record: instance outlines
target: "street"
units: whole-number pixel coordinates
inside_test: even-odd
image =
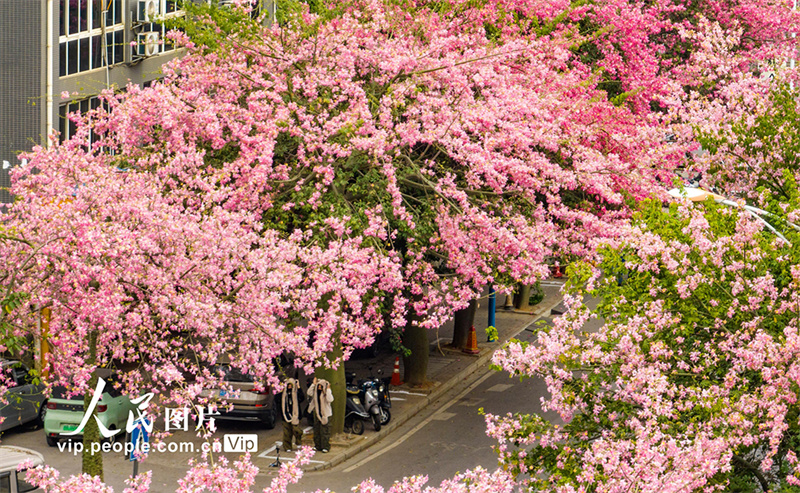
[[[527,413],[540,411],[540,398],[547,391],[544,383],[537,379],[518,380],[505,373],[489,370],[487,366],[469,375],[401,426],[373,445],[331,469],[315,472],[306,472],[300,483],[289,488],[291,492],[311,491],[328,489],[339,492],[348,491],[364,479],[371,478],[386,487],[408,475],[428,475],[430,485],[435,485],[459,472],[479,466],[489,469],[496,467],[496,456],[492,448],[494,441],[485,435],[485,424],[479,410],[494,414],[521,412]],[[153,471],[153,491],[172,491],[178,479],[184,477],[190,457],[198,458],[204,442],[189,431],[178,431],[163,441],[176,449],[152,454],[139,468],[140,472]],[[281,422],[271,431],[256,423],[219,421],[217,436],[257,435],[258,450],[250,455],[253,463],[261,469],[253,491],[259,491],[269,484],[276,470],[269,465],[276,461],[275,446],[281,439]],[[2,438],[2,444],[32,448],[44,454],[46,463],[66,474],[78,474],[82,458],[68,445],[62,449],[45,445],[43,431],[21,427],[5,433]],[[124,481],[132,472],[132,463],[121,453],[104,453],[105,481],[119,492],[125,487]],[[391,393],[395,409],[423,400],[426,394],[396,387]],[[350,361],[350,367],[363,373],[376,359]],[[531,341],[535,339],[536,324],[519,333],[516,338]],[[347,436],[352,441],[363,440],[375,432],[368,426],[363,436]],[[311,466],[320,465],[328,456],[316,455]],[[282,452],[280,460],[291,459],[295,454]],[[224,453],[229,460],[237,459],[239,453]],[[435,358],[431,365],[448,364],[445,358],[439,364]],[[540,320],[549,324],[552,320],[545,315]],[[394,359],[384,355],[383,360],[389,361]],[[554,414],[549,419],[559,419]]]
[[[510,379],[506,373],[482,372],[452,390],[380,442],[337,467],[326,471],[306,473],[300,483],[289,490],[295,492],[329,488],[333,491],[346,492],[362,480],[370,477],[387,486],[407,475],[426,474],[434,485],[460,471],[480,465],[492,469],[496,463],[496,457],[491,447],[494,442],[484,434],[484,419],[478,412],[479,407],[490,413],[500,413],[539,410],[538,398],[545,389],[541,381]],[[44,454],[46,463],[68,475],[80,472],[80,455],[46,446],[42,430],[27,430],[20,427],[5,434],[1,443],[32,448]],[[140,471],[154,470],[153,491],[168,491],[185,472],[187,459],[193,454],[176,452],[155,455],[141,465]],[[265,472],[270,473],[269,463],[274,461],[274,443],[280,439],[280,422],[275,430],[261,430],[258,425],[220,422],[219,433],[258,434],[260,454],[254,454],[253,461]],[[104,454],[106,481],[120,492],[124,486],[124,480],[131,472],[133,465],[118,453]],[[202,442],[190,433],[179,432],[169,438],[170,442],[192,442],[199,446]],[[272,477],[259,474],[254,491],[259,491],[270,483]],[[395,392],[393,399],[397,401],[418,397]],[[364,434],[374,433],[369,426]],[[294,455],[282,453],[281,458]],[[237,454],[225,454],[232,459]]]
[[[496,468],[497,458],[491,447],[495,442],[485,435],[484,418],[478,413],[481,407],[488,413],[527,412],[540,411],[539,398],[546,390],[544,383],[537,379],[516,380],[502,372],[483,372],[475,379],[455,388],[394,433],[385,438],[378,444],[332,470],[306,474],[297,486],[290,488],[291,492],[312,491],[328,488],[336,492],[347,492],[362,480],[370,477],[386,487],[408,475],[428,475],[430,485],[435,485],[459,472],[479,466],[489,469]],[[554,420],[558,416],[548,416]]]

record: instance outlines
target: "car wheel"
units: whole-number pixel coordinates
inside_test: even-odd
[[[273,407],[267,414],[263,422],[265,427],[270,430],[275,428],[277,418],[275,409]]]
[[[102,441],[105,441],[113,445],[119,438],[119,433],[116,433],[107,438],[106,438]],[[109,431],[114,431],[117,429],[116,428],[113,424],[110,428],[109,426]]]
[[[49,436],[46,436],[46,442],[48,446],[53,447],[57,446],[58,442],[58,438]]]
[[[391,419],[391,415],[390,410],[382,407],[380,409],[380,419],[381,425],[385,426]]]
[[[47,409],[46,404],[47,406],[46,400],[41,405],[37,417],[32,423],[35,430],[44,426],[44,421]]]
[[[352,423],[351,428],[353,433],[357,435],[362,435],[364,432],[364,424],[362,420],[360,419],[355,419]]]

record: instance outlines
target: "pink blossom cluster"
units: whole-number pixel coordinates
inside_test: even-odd
[[[123,94],[105,93],[108,108],[73,117],[78,131],[69,141],[35,149],[12,175],[14,202],[4,227],[22,241],[2,242],[9,291],[29,293],[29,308],[2,314],[20,336],[47,337],[53,350],[48,366],[53,381],[83,390],[95,366],[123,366],[129,392],[154,390],[174,402],[191,402],[216,378],[209,366],[225,360],[277,387],[277,357],[291,352],[298,366],[338,365],[325,355],[341,342],[345,352],[368,345],[385,325],[437,327],[490,284],[502,290],[543,277],[550,254],[584,255],[599,261],[579,271],[586,290],[611,289],[620,274],[620,291],[609,290],[599,313],[607,324],[596,333],[582,334],[581,327],[594,316],[578,296],[566,298],[570,311],[532,345],[512,343],[494,361],[513,374],[543,377],[551,393],[541,407],[560,414],[558,427],[537,416],[488,417],[488,432],[498,439],[504,470],[466,472],[433,492],[508,491],[529,481],[544,491],[618,491],[647,488],[677,491],[721,489],[729,472],[752,465],[771,479],[796,459],[781,447],[794,415],[798,341],[794,312],[798,271],[776,273],[768,268],[782,244],[764,241],[759,222],[728,214],[729,235],[718,235],[701,210],[683,206],[670,221],[681,223],[673,238],[656,228],[628,226],[631,203],[659,194],[686,151],[697,147],[693,132],[719,132],[731,114],[747,119],[751,108],[761,108],[770,83],[757,78],[752,67],[775,62],[795,48],[796,15],[786,1],[686,2],[499,0],[449,2],[451,9],[432,9],[424,2],[357,0],[328,20],[305,13],[295,22],[224,40],[216,50],[204,50],[180,32],[169,36],[187,51],[164,69],[164,79],[145,89],[131,84]],[[245,458],[233,464],[193,464],[179,491],[246,491],[256,471]],[[60,482],[52,470],[32,473],[51,491],[108,491],[96,479],[80,477]],[[395,493],[423,491],[426,478],[413,477],[389,489]],[[49,332],[34,330],[40,307],[53,307]],[[284,491],[300,470],[288,465],[272,491]],[[97,333],[96,363],[89,364],[91,333]],[[358,487],[364,492],[385,491],[369,481]],[[147,478],[130,491],[147,491]]]
[[[510,493],[514,491],[515,483],[510,474],[501,470],[491,472],[479,467],[442,482],[439,487],[427,486],[427,477],[419,476],[403,479],[386,490],[371,480],[365,480],[352,490],[361,493]],[[251,462],[248,454],[231,464],[223,457],[213,462],[208,458],[200,463],[193,463],[179,484],[176,493],[245,493],[254,491],[253,486],[258,469]],[[91,477],[85,474],[61,480],[59,472],[48,466],[31,467],[30,463],[20,464],[19,471],[25,471],[27,481],[40,488],[46,493],[113,493],[114,489],[106,485],[97,477]],[[286,493],[289,485],[296,484],[302,476],[301,466],[307,464],[314,453],[310,447],[301,447],[293,461],[282,464],[269,486],[263,489],[261,493]],[[127,480],[128,486],[122,493],[146,493],[150,490],[151,476],[149,472]]]
[[[571,484],[571,491],[691,491],[714,491],[746,478],[746,484],[774,487],[797,480],[794,438],[800,429],[797,404],[800,385],[798,322],[797,268],[789,270],[787,243],[763,229],[763,224],[743,211],[687,204],[662,212],[660,202],[647,207],[639,224],[632,228],[624,247],[606,250],[596,258],[596,268],[583,271],[585,284],[567,299],[568,313],[540,332],[536,344],[512,343],[494,355],[494,363],[515,375],[543,378],[550,394],[541,402],[542,412],[556,412],[559,418],[551,422],[538,415],[487,416],[488,434],[498,439],[501,460],[519,476],[545,491],[560,491],[558,484]],[[590,310],[582,300],[586,293],[601,297],[598,309]],[[596,331],[585,331],[586,323],[596,317],[605,323]]]
[[[33,150],[27,167],[14,171],[12,191],[17,198],[6,224],[26,242],[6,243],[3,252],[10,270],[20,272],[12,289],[30,293],[32,307],[52,306],[50,371],[55,378],[80,388],[90,376],[88,334],[97,330],[98,364],[134,367],[125,377],[129,390],[156,390],[179,402],[195,398],[209,378],[208,365],[230,358],[232,364],[277,386],[276,357],[289,352],[307,369],[327,363],[324,354],[341,341],[346,358],[353,347],[367,346],[387,321],[401,328],[412,318],[422,327],[436,328],[490,284],[506,290],[518,281],[531,282],[545,275],[544,261],[555,249],[587,254],[590,238],[614,236],[627,214],[626,196],[643,197],[658,191],[658,177],[672,166],[681,152],[665,142],[658,121],[609,102],[603,91],[586,84],[587,69],[569,66],[568,34],[539,38],[519,35],[494,44],[486,35],[483,23],[423,10],[412,13],[378,0],[364,0],[323,24],[312,38],[303,29],[264,29],[259,38],[232,39],[215,51],[196,49],[182,33],[171,35],[188,53],[164,68],[165,79],[147,88],[131,86],[122,94],[105,93],[109,107],[75,119],[78,131],[69,141]],[[12,315],[21,328],[34,326],[36,312],[18,311]]]

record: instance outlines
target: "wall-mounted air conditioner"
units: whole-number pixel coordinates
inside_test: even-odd
[[[160,33],[156,31],[152,31],[150,32],[145,32],[137,34],[137,41],[136,52],[139,57],[148,57],[153,56],[159,53],[160,41]]]
[[[161,14],[161,0],[138,0],[137,13],[137,21],[143,23],[150,23],[155,22],[157,17]]]

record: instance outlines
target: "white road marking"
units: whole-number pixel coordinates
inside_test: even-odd
[[[258,453],[258,457],[266,458],[268,453],[275,451],[277,447],[282,446],[282,442],[278,441],[276,444],[271,447],[267,449],[266,449],[259,454]]]
[[[407,399],[396,397],[391,397],[392,401],[404,401]]]
[[[439,421],[445,421],[450,419],[456,416],[456,413],[444,412],[446,413],[441,413],[437,415],[435,415],[434,420]]]
[[[410,437],[436,418],[439,414],[443,413],[451,406],[464,396],[473,390],[491,376],[494,375],[494,372],[490,372],[480,378],[438,410],[435,413],[424,420],[407,433],[385,448],[364,459],[344,470],[346,474],[362,466],[398,446],[404,442]]]
[[[401,394],[408,395],[421,396],[425,396],[428,394],[420,393],[414,393],[406,391],[400,390],[391,390],[390,393],[393,394]]]
[[[495,392],[502,392],[507,390],[513,386],[512,384],[498,384],[486,390],[488,391]]]
[[[281,461],[292,461],[296,458],[294,452],[283,452],[288,456],[282,456],[278,457],[278,455],[268,455],[272,452],[275,452],[278,447],[282,446],[282,442],[278,441],[275,445],[259,453],[257,457],[268,459],[278,459]],[[324,461],[320,461],[310,460],[311,463],[324,464]],[[287,454],[292,454],[290,456]]]
[[[458,405],[462,406],[473,407],[474,407],[481,403],[485,401],[485,399],[483,398],[469,398],[467,399],[459,400]]]

